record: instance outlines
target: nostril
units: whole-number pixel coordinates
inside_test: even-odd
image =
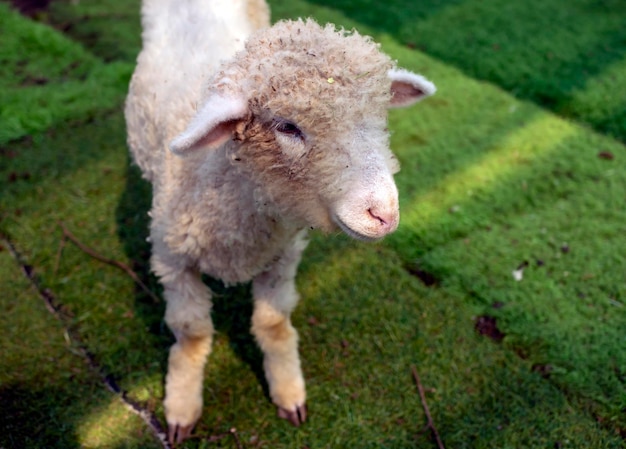
[[[368,208],[368,213],[369,213],[371,217],[377,220],[383,225],[387,224],[387,222],[382,218],[378,215],[377,215],[375,211],[374,211],[370,208],[369,210]]]

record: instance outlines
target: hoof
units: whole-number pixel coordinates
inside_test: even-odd
[[[295,410],[291,411],[279,407],[277,413],[279,418],[285,419],[295,426],[298,427],[306,421],[307,415],[307,409],[306,404],[302,404],[304,405],[296,406]]]
[[[175,446],[181,443],[190,436],[193,429],[194,425],[181,426],[172,424],[168,426],[168,440],[171,446]]]

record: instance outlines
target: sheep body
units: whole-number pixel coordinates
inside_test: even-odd
[[[133,157],[147,179],[153,182],[154,195],[152,232],[151,239],[158,245],[163,240],[181,256],[180,262],[184,265],[199,263],[202,271],[230,283],[247,281],[260,271],[284,244],[283,239],[276,243],[265,241],[265,249],[259,247],[259,234],[281,236],[272,221],[258,215],[256,222],[240,225],[248,219],[239,212],[254,210],[252,185],[231,170],[223,147],[212,154],[202,154],[199,161],[193,156],[183,159],[172,154],[167,148],[169,141],[181,132],[191,119],[202,99],[198,95],[207,79],[221,62],[243,48],[245,38],[257,28],[269,26],[269,13],[264,2],[191,0],[184,9],[178,0],[151,0],[144,2],[142,10],[143,46],[133,78],[126,106],[128,138]],[[223,209],[218,220],[206,211],[208,204],[235,204],[240,207]],[[169,187],[179,183],[171,180],[187,181],[175,189]],[[247,257],[254,251],[259,255],[255,258]],[[207,47],[219,39],[220,44]],[[196,197],[201,191],[204,199]]]
[[[309,227],[329,231],[340,229],[355,238],[373,241],[396,229],[398,222],[397,190],[392,177],[399,165],[388,148],[386,108],[408,105],[434,92],[434,86],[418,75],[397,69],[369,38],[335,29],[332,25],[321,27],[311,20],[283,21],[269,28],[268,6],[261,0],[201,1],[145,0],[142,8],[143,46],[131,84],[126,105],[128,140],[133,158],[153,187],[150,236],[153,244],[151,266],[163,285],[167,304],[165,320],[178,340],[170,351],[165,403],[170,439],[176,442],[186,438],[200,415],[202,404],[202,376],[214,330],[210,319],[211,293],[199,278],[202,272],[229,283],[253,281],[254,310],[251,329],[264,354],[264,367],[272,398],[282,416],[297,425],[306,419],[305,390],[297,348],[297,334],[288,317],[298,301],[294,280]]]

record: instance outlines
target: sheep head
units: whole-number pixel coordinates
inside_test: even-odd
[[[399,222],[398,193],[392,175],[399,170],[398,162],[390,151],[387,127],[387,108],[408,106],[435,92],[434,85],[419,75],[397,68],[370,38],[336,29],[331,25],[322,27],[311,20],[281,22],[252,36],[244,49],[222,67],[206,85],[202,106],[185,131],[173,140],[170,147],[175,153],[184,154],[224,146],[235,167],[257,184],[258,207],[300,225],[330,231],[339,228],[352,237],[364,240],[376,240],[395,230]]]

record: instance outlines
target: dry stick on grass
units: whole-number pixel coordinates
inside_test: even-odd
[[[91,248],[79,241],[67,228],[62,222],[58,222],[58,224],[61,228],[63,232],[63,237],[68,239],[81,250],[96,260],[115,267],[127,273],[145,293],[149,295],[156,304],[161,300],[144,284],[136,273],[129,267],[123,263],[115,260],[109,259],[101,255]]]
[[[53,270],[54,275],[56,275],[58,271],[62,254],[64,248],[66,243],[67,238],[64,233],[63,237],[60,242],[55,259],[54,269]]]
[[[426,428],[430,429],[435,438],[439,449],[446,449],[439,435],[429,410],[426,399],[424,389],[417,371],[414,365],[412,365],[411,369],[413,377],[417,386],[421,401],[427,420]]]
[[[227,432],[215,435],[208,436],[197,435],[193,435],[187,439],[199,439],[206,442],[210,443],[214,443],[218,442],[223,439],[231,436],[234,438],[237,449],[243,449],[244,447],[239,438],[237,431],[237,429],[233,427]]]

